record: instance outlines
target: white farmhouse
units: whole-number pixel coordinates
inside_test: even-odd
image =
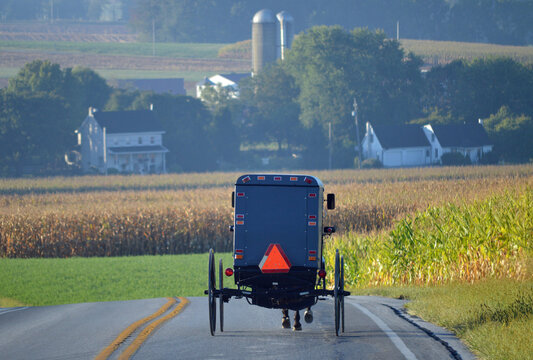
[[[492,151],[493,147],[483,126],[481,121],[476,124],[459,124],[437,125],[424,125],[424,131],[431,144],[432,150],[432,163],[439,163],[443,154],[453,152],[461,153],[464,157],[468,156],[473,164],[477,163],[482,159],[483,155]]]
[[[137,111],[98,111],[93,108],[89,108],[89,113],[79,128],[75,131],[78,136],[78,144],[81,149],[81,165],[83,172],[95,171],[106,174],[112,169],[124,173],[153,174],[166,173],[166,167],[165,155],[168,151],[162,144],[163,129],[152,111],[145,110]]]
[[[362,142],[363,156],[365,159],[372,158],[379,160],[385,167],[413,167],[431,165],[431,147],[420,125],[371,125],[368,121],[366,124],[366,132]]]

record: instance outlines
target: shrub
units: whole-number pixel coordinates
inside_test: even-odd
[[[469,157],[462,154],[458,152],[449,152],[451,153],[446,153],[442,155],[441,159],[442,165],[447,166],[461,166],[470,165],[471,161]]]
[[[368,158],[370,159],[366,159],[361,163],[362,168],[367,169],[382,168],[383,166],[381,162],[377,159],[373,158]]]

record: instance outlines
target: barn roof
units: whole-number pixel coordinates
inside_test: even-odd
[[[135,111],[97,111],[92,114],[101,127],[105,127],[108,134],[115,133],[126,133],[149,132],[163,132],[164,130],[160,123],[152,111],[146,110],[139,110]]]
[[[475,147],[487,145],[492,145],[485,130],[481,124],[477,123],[478,124],[459,124],[437,125],[431,125],[435,135],[442,147]]]
[[[419,147],[423,147],[430,146],[429,142],[423,131],[423,128],[419,125],[372,125],[375,134],[381,145],[385,149],[396,148]]]

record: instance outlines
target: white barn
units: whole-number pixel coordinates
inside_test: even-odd
[[[207,87],[217,87],[228,89],[231,97],[235,98],[239,98],[240,94],[240,90],[239,85],[240,81],[251,76],[251,73],[232,73],[230,74],[218,74],[205,79],[201,81],[196,84],[196,94],[197,98],[202,98],[202,91]]]
[[[163,145],[162,141],[163,129],[152,111],[145,110],[137,111],[117,111],[101,112],[89,107],[89,113],[81,125],[76,131],[81,152],[81,167],[83,172],[95,171],[107,174],[110,169],[114,169],[119,172],[144,174],[151,173],[166,173],[166,163],[165,154],[169,151]]]

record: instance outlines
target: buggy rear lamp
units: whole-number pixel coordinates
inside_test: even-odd
[[[225,275],[229,277],[233,275],[233,269],[231,268],[227,268],[225,271]]]
[[[324,269],[320,269],[322,270],[319,270],[318,274],[320,278],[325,278],[326,276],[326,271]]]

